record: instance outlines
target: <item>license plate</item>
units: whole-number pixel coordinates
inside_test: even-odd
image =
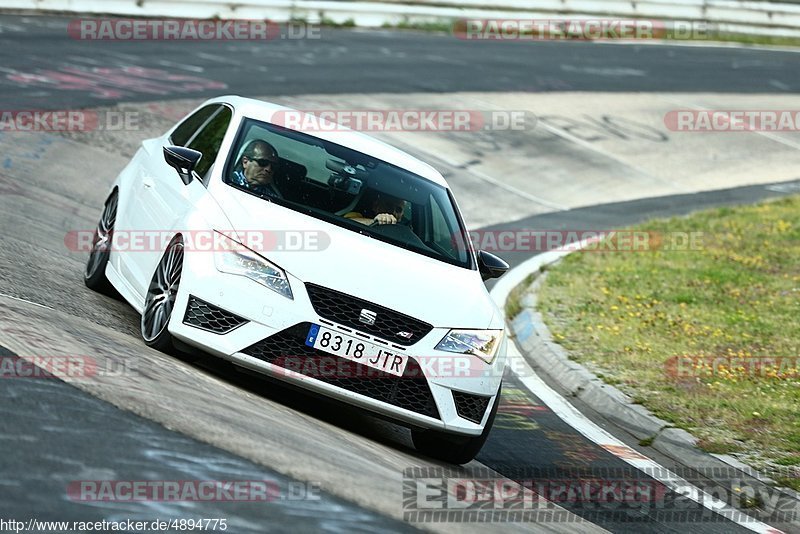
[[[402,376],[408,360],[407,355],[397,353],[376,345],[351,336],[346,335],[322,326],[312,324],[305,343],[308,346],[393,375]]]

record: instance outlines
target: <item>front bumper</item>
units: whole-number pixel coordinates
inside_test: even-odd
[[[506,360],[506,338],[491,365],[475,357],[438,351],[433,348],[448,332],[449,328],[435,328],[411,346],[394,348],[410,357],[406,377],[395,377],[367,369],[346,360],[334,363],[339,358],[304,346],[304,335],[313,322],[353,335],[353,330],[317,315],[303,281],[288,275],[295,299],[290,300],[246,278],[217,272],[210,254],[187,254],[183,277],[168,331],[179,340],[247,368],[374,412],[407,425],[472,436],[480,435],[495,401]],[[191,298],[195,309],[198,298],[212,309],[222,309],[223,329],[200,328],[196,320],[187,320],[186,310]],[[359,331],[358,336],[375,343],[386,344],[386,340]],[[229,320],[226,313],[242,321]],[[335,374],[345,368],[345,376]]]

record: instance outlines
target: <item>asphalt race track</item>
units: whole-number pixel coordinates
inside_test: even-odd
[[[70,18],[5,16],[2,25],[4,74],[31,76],[27,85],[3,76],[1,106],[50,108],[55,105],[70,109],[91,106],[103,101],[146,101],[187,94],[181,84],[162,83],[160,87],[129,84],[127,88],[109,79],[91,84],[90,70],[139,67],[207,80],[208,89],[199,84],[191,90],[199,96],[217,96],[220,84],[241,95],[284,95],[330,93],[448,93],[456,91],[588,91],[601,92],[660,91],[677,93],[726,92],[747,94],[796,92],[800,82],[796,54],[755,50],[634,45],[541,42],[532,47],[528,43],[467,42],[448,36],[409,32],[344,31],[322,28],[319,40],[276,40],[265,43],[239,42],[151,42],[80,41],[70,38],[64,28]],[[50,77],[60,72],[62,83],[36,82],[36,77]],[[55,49],[59,61],[53,62]],[[20,94],[21,86],[29,89]]]
[[[616,481],[630,471],[625,462],[579,435],[509,373],[495,429],[476,461],[462,468],[442,465],[414,452],[406,429],[243,372],[207,356],[191,362],[149,350],[138,338],[138,315],[123,302],[88,291],[80,280],[85,256],[65,247],[65,232],[94,228],[107,187],[148,132],[159,133],[174,120],[163,110],[187,110],[206,97],[229,93],[292,102],[329,100],[347,103],[385,99],[473,93],[501,107],[508,93],[568,99],[570,93],[668,93],[782,99],[783,106],[800,91],[800,53],[746,48],[574,43],[465,43],[448,36],[422,33],[323,29],[319,40],[230,43],[89,42],[70,39],[65,30],[69,17],[4,15],[0,17],[0,110],[104,108],[140,110],[142,122],[135,131],[81,134],[0,131],[0,356],[83,354],[123,370],[97,380],[1,380],[0,518],[78,521],[201,517],[227,518],[231,532],[316,531],[496,530],[650,532],[743,532],[748,530],[698,507],[677,516],[649,507],[596,507],[572,498],[553,503],[537,522],[465,523],[402,522],[403,513],[413,509],[412,470],[443,467],[469,478],[477,470],[515,480],[538,478],[562,479],[577,471]],[[762,175],[726,182],[723,176],[698,187],[642,188],[623,200],[612,191],[567,203],[544,199],[534,180],[515,182],[512,190],[501,173],[477,182],[468,167],[442,157],[432,160],[453,185],[467,221],[479,221],[483,230],[534,228],[615,228],[658,216],[680,215],[709,206],[747,203],[800,191],[799,174],[779,174],[763,164]],[[267,480],[280,490],[270,503],[81,502],[71,498],[66,489],[72,480]],[[605,157],[611,149],[598,150],[565,137],[563,128],[552,136],[559,148],[552,155]],[[521,191],[532,198],[502,209],[488,200]],[[615,174],[626,162],[616,156],[596,162],[597,173]],[[408,150],[425,158],[424,142],[406,137],[396,139]],[[675,463],[632,441],[631,447],[669,467]],[[529,251],[500,253],[514,266],[531,256]],[[781,138],[780,149],[796,158],[797,142]],[[529,160],[532,170],[548,166],[548,153]],[[592,187],[589,178],[565,171],[579,186]],[[612,434],[613,425],[580,406]],[[708,150],[724,154],[724,146],[708,141]],[[481,173],[487,174],[492,155],[487,153]],[[661,487],[668,503],[679,498]],[[643,174],[625,176],[634,184]],[[647,485],[660,485],[641,474]]]

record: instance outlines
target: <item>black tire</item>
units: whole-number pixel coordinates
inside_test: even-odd
[[[494,422],[500,401],[501,386],[498,390],[498,393],[483,431],[481,435],[473,437],[465,437],[432,430],[412,429],[412,438],[415,448],[420,452],[431,457],[455,464],[464,464],[472,461],[486,442]]]
[[[115,189],[107,200],[93,237],[92,246],[84,273],[84,283],[88,288],[108,295],[113,292],[113,288],[105,275],[105,270],[110,256],[113,231],[117,213],[118,201],[118,193]]]
[[[177,236],[170,243],[155,270],[145,298],[145,303],[141,318],[140,330],[144,342],[149,346],[163,352],[173,352],[174,348],[172,337],[167,328],[173,311],[182,273],[184,250],[182,236]]]

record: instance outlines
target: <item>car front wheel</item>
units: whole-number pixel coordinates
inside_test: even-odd
[[[412,429],[412,438],[415,448],[425,455],[455,464],[464,464],[474,459],[485,443],[493,425],[500,401],[500,388],[483,431],[479,436],[469,437],[457,436],[453,434],[430,430]]]
[[[172,240],[156,268],[149,286],[141,319],[141,334],[146,344],[151,347],[161,351],[170,351],[173,347],[172,337],[167,328],[170,320],[176,299],[181,278],[183,264],[184,248],[182,238],[178,236]]]

